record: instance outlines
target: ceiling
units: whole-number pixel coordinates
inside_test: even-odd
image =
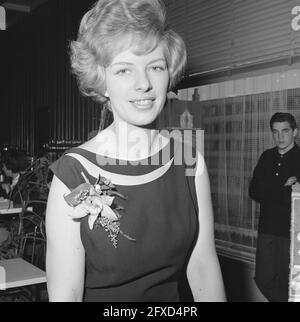
[[[50,0],[0,0],[0,6],[4,7],[6,12],[6,29],[10,28],[12,26],[18,22],[22,19],[31,14],[38,8],[42,6],[44,4]]]

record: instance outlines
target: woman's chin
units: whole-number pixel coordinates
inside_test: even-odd
[[[140,115],[140,117],[130,118],[124,118],[122,122],[127,123],[125,124],[135,126],[139,127],[143,127],[147,128],[150,127],[150,128],[155,125],[157,118],[158,115],[155,112],[155,115],[149,115],[143,114],[145,115]]]

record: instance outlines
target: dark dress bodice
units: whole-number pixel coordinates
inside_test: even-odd
[[[66,152],[52,167],[53,173],[71,189],[83,182],[82,171],[93,184],[96,180],[95,172],[90,173],[88,163],[94,171],[98,168],[101,174],[103,170],[106,178],[110,173],[114,177],[119,176],[123,178],[122,184],[115,184],[117,191],[125,195],[127,199],[116,198],[117,203],[123,207],[120,229],[136,241],[132,241],[119,234],[116,249],[108,237],[108,233],[101,227],[91,230],[88,225],[88,215],[81,220],[81,237],[86,253],[86,268],[85,301],[120,301],[124,302],[153,301],[180,301],[179,283],[198,231],[197,208],[194,177],[185,175],[185,165],[175,165],[173,157],[177,150],[171,149],[170,161],[151,165],[150,158],[143,160],[142,164],[123,163],[107,158],[108,162],[104,162],[103,157],[80,148],[76,148]]]

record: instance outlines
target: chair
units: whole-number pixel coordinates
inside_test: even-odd
[[[46,162],[41,162],[39,158],[36,162],[31,165],[21,174],[17,183],[14,188],[10,193],[9,199],[17,203],[21,203],[26,202],[33,199],[43,200],[47,200],[49,189],[50,182],[49,175],[49,164]]]
[[[8,237],[5,241],[1,243],[0,250],[0,260],[7,259],[18,257],[19,248],[20,242],[20,238],[19,231],[20,223],[15,221],[16,220],[12,220],[8,228]]]
[[[14,239],[14,245],[10,240],[9,244],[14,246],[12,247],[12,255],[8,256],[7,252],[8,248],[3,252],[2,257],[0,248],[0,259],[3,258],[6,260],[16,259],[17,260],[25,260],[26,262],[21,262],[30,267],[26,264],[33,264],[28,272],[38,270],[45,271],[46,247],[45,213],[46,209],[46,201],[42,200],[30,200],[23,202],[23,209],[20,218],[20,230],[16,228],[11,230],[11,239]],[[1,298],[7,301],[22,301],[20,302],[47,300],[47,292],[45,284],[28,283],[5,291],[0,293],[0,301],[1,303]]]
[[[31,200],[24,203],[24,207],[23,212],[21,216],[21,228],[20,239],[19,256],[25,259],[39,268],[44,269],[45,267],[46,245],[45,215],[46,207],[46,201],[38,200]],[[29,206],[32,210],[28,210]]]
[[[27,200],[23,198],[21,192],[18,190],[22,200],[22,210],[18,220],[12,221],[9,231],[9,237],[6,242],[1,245],[0,250],[0,260],[4,260],[5,262],[19,258],[33,265],[29,271],[35,271],[39,269],[45,272],[46,244],[45,215],[47,202],[44,200]],[[47,298],[47,292],[45,284],[32,284],[28,283],[27,285],[16,286],[5,291],[0,291],[0,301],[7,301],[20,302],[46,300]],[[17,267],[17,264],[13,264]]]
[[[44,221],[46,208],[46,201],[42,200],[31,200],[27,201],[23,201],[22,210],[18,217],[18,220],[11,220],[8,229],[9,235],[6,241],[1,244],[0,249],[0,259],[8,259],[18,257],[24,257],[32,263],[40,262],[42,266],[43,261],[44,263],[46,238],[45,225]],[[40,259],[35,258],[37,255],[37,250],[39,250]]]

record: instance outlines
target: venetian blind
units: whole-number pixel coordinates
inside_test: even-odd
[[[292,30],[291,23],[293,17],[292,8],[300,4],[300,0],[227,0],[223,1],[217,0],[165,0],[170,24],[185,40],[188,50],[188,74],[211,72],[275,61],[285,59],[287,63],[291,57],[300,56],[300,31]]]

